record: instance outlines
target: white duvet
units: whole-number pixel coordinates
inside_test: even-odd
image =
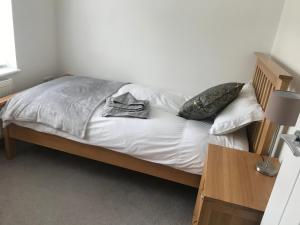
[[[144,160],[169,166],[181,170],[195,174],[202,174],[203,164],[207,149],[208,143],[216,144],[237,149],[248,151],[248,143],[246,133],[244,129],[229,135],[223,136],[217,136],[209,135],[209,130],[212,124],[207,122],[188,120],[177,116],[179,109],[188,98],[186,96],[157,89],[145,87],[135,84],[129,84],[122,87],[115,95],[119,95],[128,92],[134,95],[137,99],[150,100],[151,109],[150,118],[146,119],[101,117],[101,108],[97,109],[94,113],[88,125],[85,139],[77,138],[68,134],[40,124],[12,121],[14,123],[21,126],[30,128],[38,131],[57,135],[80,142],[103,147],[133,156]]]

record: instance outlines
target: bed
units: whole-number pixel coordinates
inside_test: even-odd
[[[147,120],[131,120],[130,127],[136,128],[126,131],[128,119],[120,118],[108,119],[94,115],[88,125],[87,137],[83,140],[40,124],[26,123],[19,121],[14,121],[4,128],[6,158],[11,159],[15,156],[14,144],[15,140],[19,140],[39,145],[117,166],[198,188],[201,176],[203,163],[208,143],[221,145],[242,150],[249,150],[259,154],[265,154],[274,130],[273,124],[265,120],[261,122],[252,124],[248,128],[248,138],[246,138],[246,130],[241,130],[230,135],[222,136],[212,136],[207,133],[211,125],[210,122],[188,121],[175,115],[179,106],[187,99],[183,96],[177,96],[174,101],[170,101],[158,93],[158,98],[154,98],[152,124]],[[253,82],[259,104],[265,109],[271,91],[276,89],[283,90],[287,89],[292,77],[271,58],[263,54],[256,53],[257,61]],[[133,84],[122,87],[119,91],[123,92],[140,90]],[[118,130],[124,130],[123,137],[118,134]],[[145,133],[153,139],[145,138]],[[155,137],[153,133],[160,134]]]

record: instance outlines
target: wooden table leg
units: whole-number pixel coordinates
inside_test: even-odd
[[[15,152],[15,140],[11,138],[10,139],[9,132],[9,128],[7,127],[5,128],[3,128],[4,139],[5,149],[5,154],[7,159],[12,159],[14,158],[16,153]]]

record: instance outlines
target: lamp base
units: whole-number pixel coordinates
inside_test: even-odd
[[[276,169],[271,162],[263,161],[259,161],[256,166],[256,170],[260,173],[268,176],[272,176],[270,177],[277,175],[278,171],[279,171],[277,167]]]

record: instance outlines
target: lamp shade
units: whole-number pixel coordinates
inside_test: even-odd
[[[266,118],[273,122],[274,122],[279,125],[292,126],[296,124],[299,115],[300,109],[300,95],[296,93],[288,91],[273,91],[270,96],[269,99],[265,113]]]

